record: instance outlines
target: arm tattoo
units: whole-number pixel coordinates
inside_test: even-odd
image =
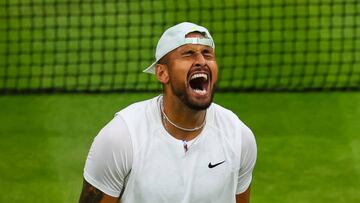
[[[86,181],[84,179],[83,183],[83,187],[79,201],[79,203],[99,203],[102,199],[104,195],[104,193],[93,186]]]

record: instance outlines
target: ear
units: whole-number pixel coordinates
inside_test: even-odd
[[[168,66],[165,64],[156,64],[156,66],[155,73],[158,80],[160,82],[163,84],[165,84],[169,82],[169,77]]]

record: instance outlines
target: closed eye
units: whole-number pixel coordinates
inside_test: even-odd
[[[185,52],[184,53],[183,51],[182,56],[186,56],[184,57],[188,56],[192,56],[194,53],[194,51],[190,50]]]
[[[213,51],[212,51],[205,49],[202,54],[203,54],[203,56],[209,59],[210,59],[214,58],[214,54]]]

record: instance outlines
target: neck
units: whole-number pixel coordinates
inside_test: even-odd
[[[190,140],[196,137],[201,131],[203,127],[205,120],[206,110],[202,110],[198,111],[190,108],[184,104],[176,97],[169,98],[164,95],[163,98],[163,104],[162,106],[164,113],[168,119],[163,119],[163,123],[165,128],[171,135],[177,139],[184,140]],[[180,128],[195,129],[197,130],[188,131]]]

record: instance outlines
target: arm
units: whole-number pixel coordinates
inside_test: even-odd
[[[94,140],[88,154],[84,169],[84,178],[83,189],[78,203],[110,203],[119,201],[121,193],[125,187],[125,178],[130,173],[132,162],[132,145],[128,131],[123,121],[120,117],[115,117],[112,121],[107,124],[99,133]]]
[[[237,194],[236,197],[236,203],[249,203],[250,201],[249,202],[250,196],[250,186],[246,191],[240,194]]]
[[[113,197],[105,194],[101,191],[94,187],[85,180],[83,182],[83,188],[80,196],[79,203],[120,203],[119,198]]]
[[[236,193],[236,203],[249,203],[250,201],[250,185],[252,178],[252,173],[256,162],[257,154],[257,150],[255,138],[253,134],[249,128],[245,127],[242,132],[242,139],[240,168],[238,178],[238,187]]]

